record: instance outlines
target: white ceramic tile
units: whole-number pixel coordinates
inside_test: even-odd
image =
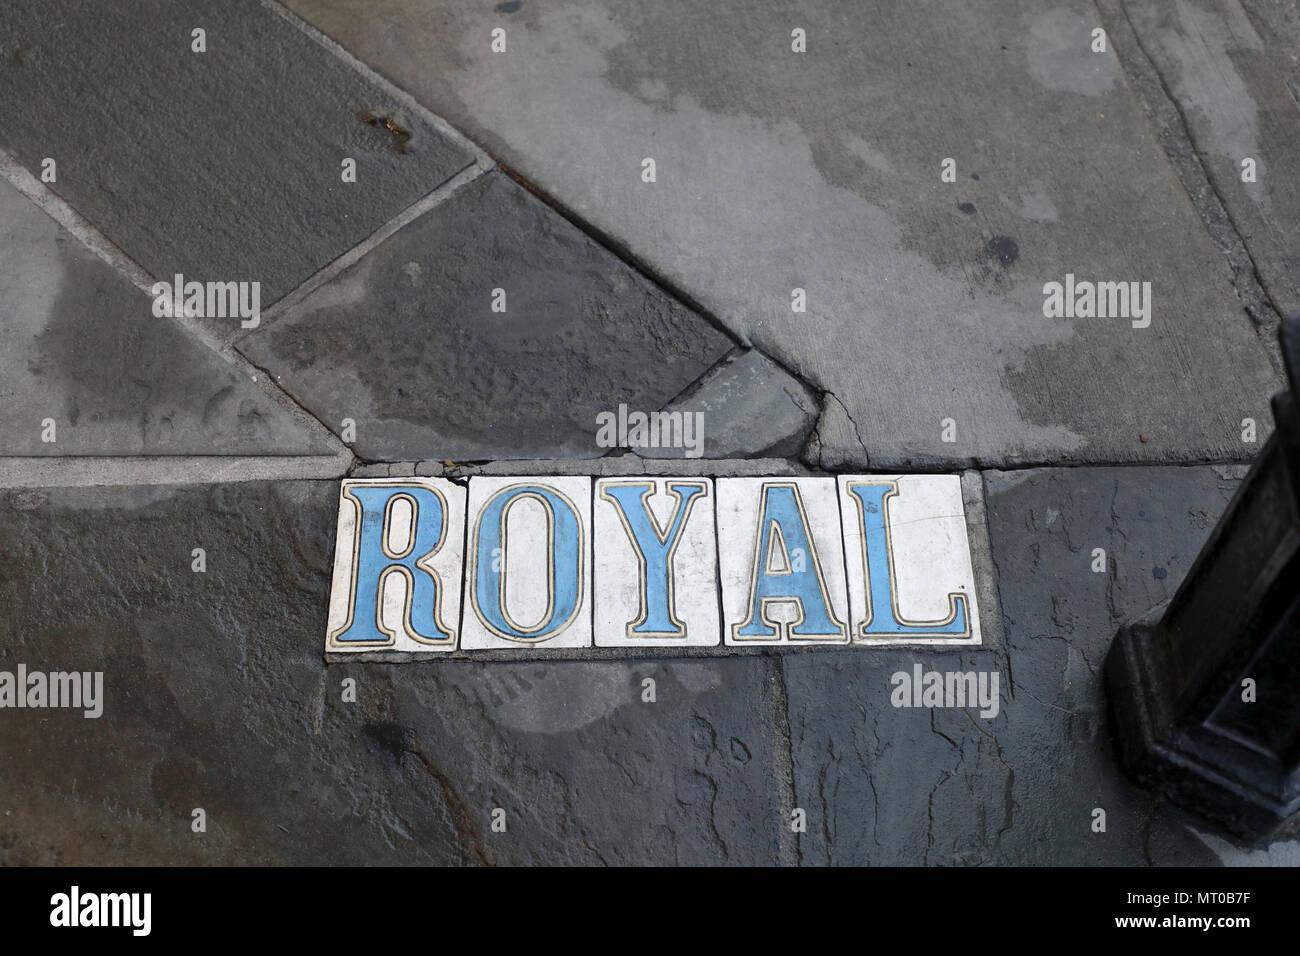
[[[594,537],[594,634],[596,647],[658,646],[713,646],[719,643],[719,618],[713,482],[706,478],[605,478],[598,480],[593,503]]]
[[[466,510],[466,490],[461,486],[441,478],[345,479],[341,484],[335,553],[325,650],[332,653],[387,651],[431,653],[456,649],[462,589],[462,556]]]
[[[847,599],[836,487],[833,478],[718,478],[716,482],[719,561],[723,610],[723,632],[726,645],[848,643]]]
[[[591,598],[591,477],[514,477],[474,476],[469,483],[468,536],[464,583],[463,649],[589,647],[592,643]]]
[[[838,477],[847,578],[854,640],[864,643],[980,644],[978,610],[960,479],[957,475],[861,475]]]

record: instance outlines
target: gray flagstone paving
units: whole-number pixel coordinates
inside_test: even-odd
[[[125,0],[111,4],[51,4],[36,0],[7,2],[0,30],[0,144],[38,176],[44,157],[56,159],[58,179],[51,187],[154,277],[169,281],[175,272],[200,281],[261,281],[265,308],[474,160],[470,153],[385,91],[255,0]],[[394,118],[409,140],[363,120],[366,113]],[[357,161],[357,182],[343,183],[340,163],[349,156]],[[193,52],[191,32],[206,30],[206,52]]]
[[[1241,6],[1200,0],[1181,0],[1177,4],[1126,0],[1124,7],[1143,45],[1176,101],[1212,182],[1244,237],[1262,281],[1284,315],[1300,310],[1300,185],[1300,113],[1295,98],[1299,89],[1294,42],[1300,30],[1285,14],[1287,4],[1251,4],[1256,21],[1262,18],[1269,42],[1264,41]],[[1243,160],[1252,163],[1253,181],[1243,182]]]
[[[988,474],[989,507],[1006,631],[1000,648],[943,653],[928,650],[828,651],[683,660],[460,662],[415,666],[351,663],[323,666],[320,657],[337,493],[335,482],[266,482],[138,488],[33,488],[0,492],[0,599],[16,635],[0,651],[0,668],[104,670],[104,715],[91,721],[69,711],[7,710],[0,745],[0,798],[10,839],[0,843],[4,863],[776,863],[1147,863],[1283,862],[1295,859],[1296,841],[1284,837],[1262,859],[1232,846],[1204,824],[1133,788],[1115,767],[1096,669],[1117,623],[1170,595],[1237,485],[1240,469],[1062,469]],[[891,708],[891,674],[916,667],[1000,673],[999,713],[985,720],[974,709]],[[1108,573],[1090,571],[1093,545],[1107,548]],[[193,807],[208,811],[208,833],[189,830]],[[206,549],[206,572],[192,571],[191,548]],[[1107,810],[1107,832],[1089,829],[1096,807]],[[356,703],[341,700],[347,678],[357,680]],[[490,828],[496,808],[505,810],[506,832]],[[805,811],[806,830],[790,829],[794,809]],[[77,591],[48,589],[57,580],[78,580]],[[643,699],[647,678],[654,681],[655,702]]]
[[[336,449],[324,428],[304,416],[298,418],[250,380],[256,369],[241,368],[223,358],[171,318],[153,316],[151,300],[9,184],[0,181],[0,241],[4,252],[0,289],[0,456],[277,455],[332,455]],[[54,420],[53,442],[43,441],[46,420]]]
[[[249,482],[228,485],[0,491],[0,601],[7,623],[0,667],[105,672],[103,715],[95,720],[67,710],[5,710],[0,745],[0,810],[5,811],[0,863],[14,864],[201,863],[513,863],[764,863],[777,859],[781,837],[770,662],[761,659],[458,664],[452,669],[351,664],[325,667],[320,657],[338,489],[335,482]],[[190,832],[194,807],[207,811],[207,833]],[[342,703],[342,681],[357,680],[357,703]],[[192,571],[191,548],[206,549],[206,572]],[[505,810],[506,832],[491,831],[492,810]],[[655,703],[642,701],[646,678],[656,682]]]
[[[817,396],[803,383],[794,378],[757,350],[751,349],[728,357],[705,375],[689,394],[667,406],[667,411],[701,415],[705,430],[701,457],[716,458],[748,457],[758,455],[798,457],[821,411]],[[679,448],[646,448],[637,450],[647,458],[683,458],[683,450]]]
[[[479,460],[527,457],[600,457],[614,449],[597,445],[597,414],[618,412],[619,404],[646,414],[660,409],[713,366],[733,345],[723,333],[632,269],[503,174],[490,172],[399,231],[279,320],[239,341],[240,350],[337,432],[346,417],[356,422],[355,451],[369,459]],[[505,311],[492,310],[499,289]]]
[[[1298,864],[1297,832],[1249,850],[1120,774],[1098,671],[1116,627],[1172,595],[1270,430],[1277,316],[1300,305],[1294,274],[1300,22],[1290,1],[884,0],[873,5],[584,0],[471,5],[445,0],[285,0],[244,0],[63,5],[10,0],[0,18],[0,434],[0,677],[17,670],[104,672],[103,716],[64,709],[0,709],[0,864]],[[323,657],[340,488],[337,476],[778,476],[834,486],[835,473],[963,470],[962,486],[984,644],[965,648],[686,648],[673,657],[610,647],[456,652],[420,665]],[[156,317],[142,287],[180,272],[189,280],[261,281],[264,320]],[[1151,281],[1151,323],[1044,315],[1044,283]],[[599,414],[701,412],[704,457],[597,442]],[[998,678],[996,710],[896,706],[894,679],[922,669]],[[736,534],[718,513],[719,568],[734,565]],[[1256,184],[1240,181],[1242,154],[1258,158]],[[357,183],[341,182],[344,158],[357,158]],[[58,442],[41,442],[43,419],[56,419]],[[44,158],[57,159],[57,180],[40,182]]]
[[[808,813],[808,831],[799,838],[799,857],[805,863],[939,864],[1215,864],[1219,859],[1199,834],[1212,828],[1132,785],[1116,767],[1099,670],[1117,626],[1171,596],[1236,488],[1238,471],[1202,468],[1057,469],[986,473],[990,530],[1002,604],[1004,648],[953,654],[885,651],[864,656],[790,656],[782,659],[794,757],[795,799]],[[1000,672],[1000,709],[990,720],[978,716],[978,709],[891,707],[892,674],[911,671],[919,663],[924,670]],[[1092,572],[1093,547],[1106,549],[1106,572]],[[1107,832],[1091,831],[1093,809],[1106,810]],[[1278,845],[1294,855],[1300,844],[1285,841]]]
[[[832,2],[747,4],[741,16],[728,4],[578,0],[504,8],[455,2],[290,0],[287,5],[483,143],[492,153],[619,242],[753,344],[837,400],[852,426],[821,429],[817,456],[849,467],[909,468],[1068,462],[1151,462],[1238,459],[1242,418],[1267,421],[1265,398],[1280,382],[1233,287],[1233,274],[1173,171],[1115,52],[1091,53],[1091,30],[1104,24],[1092,2],[893,0],[856,11]],[[1070,275],[1098,281],[1153,281],[1152,326],[1136,330],[1124,319],[1048,319],[1043,314],[1043,285]],[[793,28],[807,31],[807,53],[791,52]],[[956,160],[956,182],[939,179],[944,158]],[[794,288],[807,291],[807,312],[792,312]],[[504,53],[489,47],[495,27],[507,31]],[[656,160],[656,182],[642,182],[643,159]],[[941,440],[943,419],[956,422],[955,442]],[[445,69],[427,69],[431,49],[446,57]]]

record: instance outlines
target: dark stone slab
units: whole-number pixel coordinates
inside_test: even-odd
[[[696,416],[703,435],[701,451],[704,458],[730,458],[756,456],[787,457],[797,455],[817,421],[820,409],[817,397],[809,388],[758,351],[751,349],[732,356],[707,373],[696,388],[670,405],[666,410]],[[637,448],[637,452],[647,458],[684,458],[684,450],[675,448]]]
[[[778,839],[768,663],[761,657],[658,663],[523,663],[324,666],[321,650],[337,491],[334,481],[176,487],[25,490],[0,494],[0,602],[4,619],[0,669],[103,670],[105,683],[104,715],[94,720],[66,710],[0,710],[0,805],[5,811],[0,864],[260,863],[307,864],[462,863],[756,863],[776,860]],[[207,810],[207,833],[190,832],[194,807]],[[657,703],[641,702],[642,678],[656,679]],[[191,571],[193,547],[207,549],[207,572]],[[356,678],[358,702],[342,703],[341,682]],[[495,807],[505,809],[506,833],[490,829]]]
[[[255,0],[125,0],[111,4],[62,4],[56,9],[41,0],[6,2],[0,38],[0,144],[36,173],[44,156],[56,158],[59,177],[53,188],[151,274],[168,279],[177,271],[192,279],[261,281],[264,308],[471,162],[471,157],[343,62]],[[365,112],[392,117],[409,141],[362,119]],[[340,163],[346,156],[357,159],[357,183],[342,183]],[[191,30],[206,30],[206,53],[191,52]]]
[[[1000,651],[939,652],[896,650],[860,656],[789,656],[783,659],[793,745],[797,803],[809,812],[808,830],[799,843],[803,862],[902,864],[1206,864],[1220,860],[1198,833],[1222,837],[1212,823],[1185,814],[1132,784],[1116,765],[1099,668],[1119,624],[1171,596],[1239,482],[1221,469],[1199,468],[1067,469],[986,474],[988,519],[1002,602],[1004,646]],[[915,662],[937,671],[999,671],[1001,701],[997,717],[983,720],[974,709],[891,707],[891,674],[911,671]],[[1095,574],[1090,567],[1095,546],[1107,549],[1108,572]],[[1106,810],[1106,833],[1092,832],[1092,810]]]
[[[752,657],[631,663],[605,662],[452,664],[420,670],[389,669],[396,681],[394,709],[404,736],[433,757],[438,772],[453,781],[478,828],[482,860],[509,865],[592,864],[631,865],[776,864],[782,821],[773,752],[772,708],[766,659]],[[506,810],[507,833],[492,833],[487,821],[494,806]],[[643,679],[656,680],[656,703],[641,702]]]
[[[0,445],[0,456],[133,455],[288,455],[333,454],[328,434],[314,422],[302,423],[250,381],[247,374],[219,356],[173,320],[152,315],[152,301],[8,184],[0,181],[0,245],[4,258],[0,273]],[[42,441],[46,419],[55,420],[54,443]]]
[[[334,428],[346,417],[356,421],[355,452],[367,459],[481,460],[539,457],[599,457],[611,449],[596,445],[596,415],[626,403],[630,410],[653,412],[663,407],[725,354],[731,342],[703,319],[637,273],[507,177],[490,172],[395,234],[279,321],[242,339],[239,349],[276,376],[278,383]],[[492,312],[494,289],[504,289],[506,312]]]

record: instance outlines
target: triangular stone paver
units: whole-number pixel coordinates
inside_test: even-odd
[[[624,406],[647,413],[659,410],[715,364],[731,348],[732,341],[501,173],[488,173],[393,235],[275,324],[249,334],[238,347],[326,423],[342,431],[345,418],[355,422],[354,451],[368,459],[478,460],[538,457],[598,458],[612,449],[598,444],[598,415]]]
[[[797,455],[818,418],[821,408],[813,391],[754,348],[730,357],[709,372],[689,395],[673,403],[665,410],[683,415],[683,428],[692,424],[691,434],[700,438],[698,449],[676,447],[666,442],[657,447],[637,447],[637,452],[648,458],[681,458],[694,454],[699,457],[724,458],[764,455],[774,457]],[[685,416],[697,416],[688,422]]]

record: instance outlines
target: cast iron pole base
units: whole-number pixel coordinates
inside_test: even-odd
[[[1300,810],[1300,794],[1286,795],[1286,781],[1271,773],[1261,774],[1259,765],[1243,765],[1221,751],[1203,745],[1194,737],[1159,732],[1170,725],[1169,703],[1159,676],[1167,670],[1159,658],[1161,642],[1154,638],[1167,605],[1163,605],[1120,629],[1105,662],[1105,680],[1108,688],[1117,746],[1125,770],[1143,785],[1166,794],[1176,804],[1217,821],[1229,831],[1248,842],[1265,841],[1298,826],[1292,819]]]
[[[1259,840],[1293,828],[1288,821],[1300,813],[1300,318],[1299,314],[1284,321],[1278,334],[1291,388],[1271,400],[1276,427],[1170,602],[1120,629],[1107,655],[1105,675],[1122,763],[1131,776],[1168,794],[1175,803],[1217,820],[1240,837]]]

